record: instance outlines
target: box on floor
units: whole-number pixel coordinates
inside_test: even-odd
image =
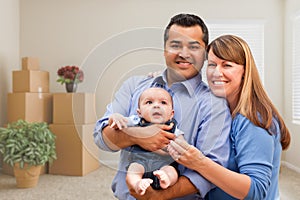
[[[57,159],[53,163],[49,165],[49,174],[65,175],[78,176],[82,176],[95,170],[100,166],[98,161],[99,155],[99,150],[94,142],[93,137],[94,123],[92,124],[77,125],[71,124],[50,124],[50,129],[56,136],[56,147]]]

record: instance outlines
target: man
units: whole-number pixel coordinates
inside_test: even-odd
[[[167,67],[165,71],[159,76],[153,78],[147,77],[133,77],[129,79],[124,83],[116,94],[113,102],[108,106],[107,111],[103,117],[97,122],[94,133],[95,143],[102,149],[108,151],[116,151],[121,150],[119,169],[113,181],[112,186],[115,196],[119,199],[135,199],[129,193],[125,180],[128,163],[128,151],[132,145],[138,145],[150,151],[154,151],[166,147],[170,140],[175,139],[173,134],[166,132],[170,127],[165,125],[142,127],[133,127],[120,130],[111,129],[107,126],[108,122],[108,117],[113,113],[119,113],[126,117],[135,114],[138,102],[138,98],[143,90],[150,87],[162,87],[168,90],[173,94],[174,108],[175,113],[174,117],[178,123],[178,128],[184,132],[184,136],[187,141],[202,151],[205,155],[221,165],[226,166],[229,154],[229,133],[231,122],[231,117],[228,109],[225,100],[214,96],[209,90],[205,83],[202,82],[201,71],[206,57],[205,50],[208,43],[208,31],[206,26],[202,19],[197,16],[189,14],[178,14],[172,18],[165,31],[164,40],[164,55]],[[153,190],[149,187],[146,193],[142,196],[132,193],[136,198],[155,199],[172,199],[180,197],[184,199],[197,199],[205,196],[208,191],[214,187],[211,183],[207,181],[200,175],[193,171],[181,166],[180,171],[181,175],[178,180],[177,183],[165,190]]]

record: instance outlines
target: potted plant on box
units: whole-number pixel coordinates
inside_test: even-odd
[[[56,80],[62,84],[65,84],[67,92],[76,92],[77,86],[77,84],[83,81],[84,77],[83,71],[78,68],[80,67],[74,66],[65,66],[58,69],[57,74],[60,77]]]
[[[19,120],[19,121],[8,124],[6,128],[0,126],[0,151],[3,155],[3,161],[14,167],[14,172],[16,179],[17,187],[22,188],[35,187],[38,181],[41,168],[47,162],[51,163],[56,157],[55,139],[56,137],[49,129],[47,124],[44,122],[36,122],[30,123],[23,120]]]

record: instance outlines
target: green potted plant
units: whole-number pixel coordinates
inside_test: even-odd
[[[18,120],[17,122],[9,123],[6,128],[0,126],[0,151],[3,155],[3,161],[14,167],[14,172],[16,179],[17,183],[17,187],[22,188],[32,187],[36,186],[38,181],[41,168],[47,162],[51,163],[56,157],[55,139],[56,137],[49,129],[47,124],[44,122],[36,122],[30,123],[23,120]],[[28,177],[30,183],[26,183]],[[30,170],[33,169],[37,171],[31,172]],[[24,176],[19,173],[25,173]]]

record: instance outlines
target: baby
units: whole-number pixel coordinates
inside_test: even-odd
[[[178,178],[177,164],[165,150],[160,150],[152,152],[146,150],[137,145],[131,146],[130,155],[130,163],[128,167],[127,175],[126,179],[128,184],[134,188],[137,194],[143,195],[148,187],[151,185],[154,189],[164,189],[175,184]],[[178,137],[183,137],[183,132],[176,128],[176,122],[173,118],[174,114],[172,98],[170,94],[165,89],[156,87],[146,89],[140,96],[137,112],[138,116],[132,116],[127,118],[117,113],[113,114],[109,119],[109,124],[111,128],[120,129],[135,125],[136,126],[147,126],[153,124],[166,124],[172,126],[171,132],[172,132]]]

